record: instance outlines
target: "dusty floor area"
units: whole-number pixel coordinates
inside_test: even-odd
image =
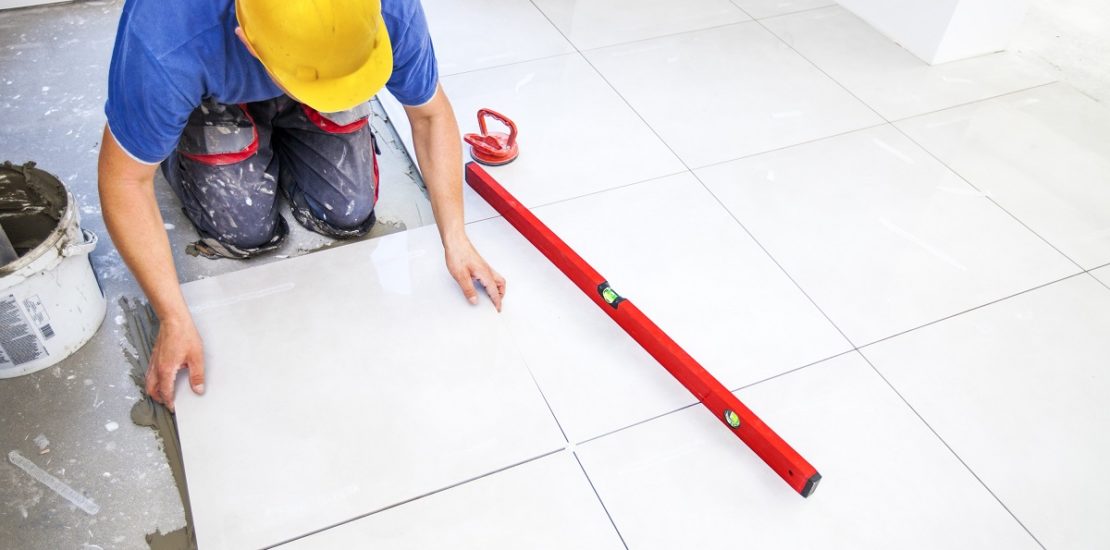
[[[146,549],[144,535],[156,530],[169,531],[183,526],[182,508],[157,437],[151,430],[131,424],[129,412],[140,393],[128,377],[129,366],[122,352],[127,345],[119,298],[142,294],[106,234],[97,196],[96,163],[104,120],[103,108],[109,59],[122,1],[94,1],[0,12],[0,108],[6,117],[0,128],[0,160],[32,161],[63,180],[81,205],[82,226],[99,234],[102,240],[91,257],[109,301],[107,317],[92,341],[76,354],[56,366],[28,376],[0,381],[0,449],[5,457],[13,449],[95,501],[101,508],[95,516],[88,515],[5,461],[0,462],[0,540],[6,548],[98,548]],[[381,201],[377,209],[379,222],[371,236],[432,223],[431,211],[413,166],[379,108],[373,122],[383,140]],[[197,237],[161,176],[155,184],[182,282],[306,253],[333,244],[330,240],[304,230],[287,215],[293,233],[281,250],[250,263],[227,260],[213,261],[185,255],[185,246]]]

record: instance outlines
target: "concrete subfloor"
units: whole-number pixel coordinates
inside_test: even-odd
[[[37,161],[40,167],[59,176],[70,187],[81,207],[83,226],[101,235],[101,244],[91,257],[110,302],[105,323],[87,346],[57,366],[20,378],[0,381],[0,452],[16,450],[98,503],[101,511],[91,517],[8,463],[0,460],[0,547],[27,549],[88,548],[143,549],[147,532],[175,530],[184,524],[182,507],[158,439],[151,430],[132,425],[128,412],[140,393],[128,377],[130,367],[122,351],[127,347],[119,298],[142,295],[107,236],[97,199],[96,162],[104,119],[102,110],[109,59],[122,0],[111,0],[0,11],[0,105],[5,118],[0,126],[0,160]],[[1032,0],[1030,17],[1012,50],[1052,62],[1065,79],[1100,101],[1110,101],[1110,70],[1090,61],[1105,58],[1110,48],[1105,32],[1110,13],[1102,0]],[[431,212],[415,169],[380,107],[372,123],[383,138],[383,187],[375,235],[432,223]],[[333,243],[290,223],[293,232],[281,251],[251,262],[213,261],[186,256],[185,245],[197,237],[161,178],[155,183],[182,282],[189,281],[306,253]],[[50,442],[42,450],[35,441],[40,435]]]
[[[97,158],[104,121],[103,110],[109,61],[122,0],[86,2],[0,12],[0,110],[5,116],[0,128],[0,159],[20,163],[30,160],[64,180],[81,207],[81,225],[102,237],[91,258],[109,302],[106,320],[88,345],[56,366],[16,379],[0,380],[0,514],[0,547],[24,549],[100,548],[144,549],[146,533],[174,530],[184,525],[183,509],[155,432],[132,424],[129,411],[139,397],[139,389],[130,381],[120,297],[141,297],[141,292],[106,233],[97,196]],[[370,237],[434,222],[419,176],[379,106],[372,122],[381,139],[382,188],[377,212],[380,220]],[[189,257],[184,250],[197,236],[160,174],[155,184],[182,283],[306,253],[337,243],[301,228],[286,211],[292,234],[280,250],[250,262]],[[14,449],[99,504],[99,512],[91,517],[11,465],[5,456]],[[35,441],[41,434],[50,443],[41,449]]]

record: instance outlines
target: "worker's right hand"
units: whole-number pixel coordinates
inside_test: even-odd
[[[204,394],[204,362],[202,341],[191,319],[169,320],[162,322],[150,359],[146,379],[146,392],[154,400],[165,405],[170,411],[174,411],[174,384],[177,372],[183,368],[189,370],[189,382],[193,392],[199,395]]]

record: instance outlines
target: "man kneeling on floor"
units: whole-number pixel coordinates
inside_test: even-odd
[[[279,212],[278,193],[287,197],[297,222],[315,232],[342,239],[365,235],[373,225],[378,186],[375,138],[368,123],[369,101],[384,85],[405,106],[419,163],[445,250],[447,268],[472,304],[477,302],[474,280],[479,281],[499,310],[506,283],[481,257],[465,235],[462,207],[461,139],[450,104],[439,85],[437,65],[424,14],[418,0],[127,0],[122,13],[110,70],[105,129],[99,158],[99,187],[104,219],[114,242],[162,321],[145,382],[148,394],[173,409],[174,377],[181,368],[188,369],[191,388],[198,394],[204,391],[203,345],[184,301],[153,188],[154,172],[159,166],[202,238],[193,246],[208,257],[246,258],[277,248],[290,230]]]

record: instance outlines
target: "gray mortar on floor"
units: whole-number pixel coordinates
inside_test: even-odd
[[[14,449],[101,506],[95,517],[86,514],[6,461],[0,461],[0,547],[24,549],[147,549],[146,534],[173,531],[184,526],[183,506],[156,432],[131,422],[133,406],[144,398],[131,379],[132,365],[124,353],[136,353],[129,343],[121,298],[141,298],[141,292],[106,234],[97,196],[96,172],[109,60],[122,0],[83,2],[0,12],[0,110],[5,116],[0,128],[0,160],[36,161],[39,167],[58,176],[70,189],[81,208],[81,225],[102,237],[92,260],[108,299],[108,317],[88,345],[58,365],[28,376],[0,381],[0,457]],[[377,211],[379,222],[370,237],[433,223],[431,210],[416,170],[381,109],[376,103],[372,124],[381,138],[382,191]],[[268,256],[247,262],[196,258],[185,254],[186,245],[197,237],[160,174],[154,183],[182,283],[299,255],[335,244],[327,238],[305,231],[286,214],[293,232],[281,249]]]

